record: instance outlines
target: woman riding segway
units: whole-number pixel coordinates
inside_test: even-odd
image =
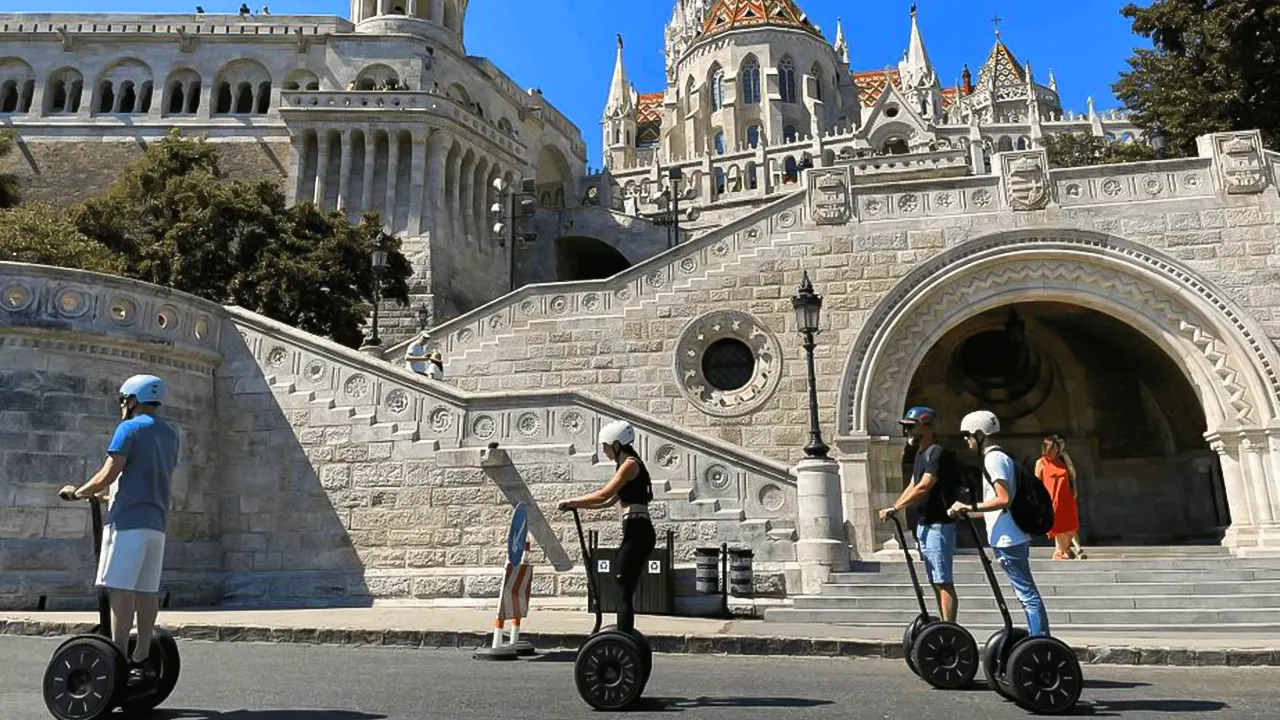
[[[597,509],[619,504],[622,524],[622,541],[616,557],[616,577],[618,592],[617,626],[598,629],[581,649],[575,667],[576,682],[580,693],[587,702],[598,709],[618,709],[640,698],[652,668],[651,650],[647,641],[635,628],[634,596],[647,561],[656,544],[656,535],[647,509],[653,495],[649,473],[633,447],[636,432],[630,422],[616,421],[601,428],[598,441],[606,457],[615,462],[615,473],[601,489],[586,495],[561,502],[558,509],[575,512],[580,509]],[[625,657],[633,646],[628,641],[636,642],[641,653],[641,676],[637,687],[624,691],[612,686],[621,683],[631,688],[627,681]],[[583,557],[593,586],[595,573],[583,544]]]

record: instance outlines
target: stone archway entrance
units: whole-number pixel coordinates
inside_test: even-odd
[[[1055,302],[1031,302],[1001,306],[973,316],[951,329],[929,350],[910,381],[906,405],[929,404],[938,409],[945,429],[953,430],[965,413],[988,408],[1002,420],[1001,445],[1021,457],[1038,457],[1044,436],[1053,432],[1065,438],[1081,480],[1078,485],[1082,540],[1087,546],[1219,542],[1231,522],[1218,457],[1205,441],[1206,421],[1194,389],[1177,364],[1147,337],[1112,316],[1083,307]],[[961,436],[949,431],[939,437],[972,469],[971,486],[981,488],[978,460],[966,452]]]
[[[875,552],[890,535],[872,515],[901,488],[901,440],[896,421],[911,393],[911,382],[937,344],[972,318],[1019,303],[1054,303],[1099,312],[1140,334],[1167,356],[1194,392],[1198,414],[1204,424],[1203,445],[1218,454],[1230,522],[1221,542],[1241,553],[1280,550],[1277,506],[1280,499],[1280,425],[1277,421],[1279,391],[1277,351],[1254,320],[1226,296],[1189,269],[1138,244],[1102,234],[1075,230],[1031,230],[1006,233],[967,242],[918,267],[879,304],[863,327],[845,368],[838,425],[846,518],[859,553]]]
[[[560,282],[592,280],[609,278],[630,267],[631,263],[620,251],[608,244],[595,238],[583,236],[562,236],[555,240],[555,257],[556,280]]]

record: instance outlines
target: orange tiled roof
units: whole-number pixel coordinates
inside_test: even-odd
[[[858,86],[860,101],[864,107],[871,107],[877,102],[888,84],[892,83],[897,88],[901,89],[901,79],[898,70],[879,70],[871,71],[854,72],[853,75]],[[942,106],[944,110],[948,109],[955,103],[960,92],[960,88],[942,88],[941,93]]]
[[[766,25],[796,28],[806,31],[818,37],[823,36],[799,8],[793,0],[718,0],[708,13],[703,28],[703,37],[740,28]]]
[[[662,110],[664,93],[658,92],[637,95],[637,145],[641,146],[659,142],[661,138],[661,132]]]

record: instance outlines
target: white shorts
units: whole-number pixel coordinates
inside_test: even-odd
[[[100,560],[95,585],[114,589],[153,594],[158,593],[162,571],[166,537],[163,532],[151,529],[134,529],[116,532],[114,526],[108,525],[104,529]]]

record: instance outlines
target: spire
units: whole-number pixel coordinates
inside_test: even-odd
[[[1050,68],[1048,78],[1048,86],[1051,91],[1057,92],[1057,86],[1056,79],[1052,70]]]
[[[626,116],[634,111],[634,92],[626,76],[623,58],[623,42],[621,34],[617,35],[617,57],[609,94],[605,110],[605,118]]]
[[[972,82],[972,75],[966,63],[963,67],[962,78],[961,76],[963,93],[965,95],[970,95],[973,93],[974,89]]]
[[[904,87],[918,87],[922,85],[933,85],[937,80],[922,39],[917,20],[917,9],[914,2],[911,7],[911,29],[909,45],[904,59],[900,65],[900,75]]]
[[[850,61],[849,54],[848,45],[843,32],[841,18],[837,17],[836,35],[834,43],[834,48],[841,61],[847,65]]]

